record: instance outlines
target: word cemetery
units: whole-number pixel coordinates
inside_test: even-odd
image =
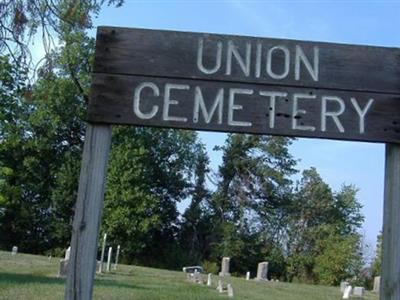
[[[98,27],[90,100],[88,108],[86,135],[73,229],[65,299],[91,299],[96,262],[97,242],[101,220],[108,155],[111,143],[111,124],[120,124],[215,131],[376,142],[386,142],[385,185],[382,274],[379,287],[382,300],[400,300],[400,252],[399,230],[400,226],[400,108],[400,50],[395,48],[376,47],[199,33],[108,27]],[[259,265],[258,280],[265,280],[268,269],[268,262]],[[234,295],[231,285],[229,295]]]

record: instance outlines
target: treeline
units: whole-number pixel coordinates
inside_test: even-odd
[[[107,232],[109,244],[122,246],[122,262],[165,268],[179,269],[185,265],[203,265],[208,271],[217,272],[222,255],[231,257],[231,272],[241,275],[250,270],[254,275],[258,261],[270,262],[269,276],[282,280],[330,284],[338,284],[341,280],[359,276],[364,266],[360,230],[363,220],[360,204],[356,197],[357,189],[351,185],[343,185],[339,191],[332,191],[314,168],[303,171],[295,182],[297,160],[287,151],[292,141],[288,138],[230,134],[219,149],[224,157],[216,174],[210,170],[208,156],[202,143],[195,132],[176,130],[115,126],[109,162],[102,228],[102,232]],[[66,19],[54,17],[44,5],[45,18],[54,18],[52,23],[60,43],[46,54],[45,61],[36,71],[34,80],[28,80],[33,73],[24,62],[25,55],[8,53],[4,43],[0,45],[0,189],[0,248],[8,250],[16,244],[22,252],[60,255],[69,244],[77,191],[80,162],[84,138],[85,118],[95,40],[86,34],[91,25],[91,18],[101,7],[97,2],[76,2],[73,7],[64,1],[55,1],[59,13]],[[36,20],[40,15],[31,12],[33,6],[14,8],[13,14]],[[20,22],[19,35],[36,23]],[[183,201],[190,203],[181,215],[176,206]]]

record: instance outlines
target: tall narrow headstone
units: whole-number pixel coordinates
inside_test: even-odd
[[[229,270],[230,258],[228,257],[224,257],[222,258],[221,269],[221,273],[220,271],[219,276],[230,276]]]
[[[97,272],[102,273],[103,269],[103,265],[105,253],[106,244],[107,234],[105,233],[103,237],[103,242],[102,246],[101,257],[99,267],[99,271]]]
[[[347,286],[344,292],[342,300],[343,299],[350,299],[350,297],[352,290],[352,286]]]
[[[11,255],[13,255],[13,256],[17,254],[18,252],[18,247],[17,246],[13,246],[12,248]]]
[[[250,280],[250,272],[249,270],[246,274],[246,279],[247,281]]]
[[[256,280],[265,281],[267,281],[268,269],[268,262],[261,262],[258,264],[257,275]]]
[[[380,291],[380,287],[381,277],[379,276],[378,276],[374,277],[373,293],[374,292],[379,293]]]
[[[117,248],[115,260],[114,268],[116,271],[118,264],[119,257],[120,251],[120,245],[118,245]]]
[[[233,298],[234,294],[233,293],[233,289],[231,284],[229,284],[231,283],[227,284],[227,290],[228,296],[229,298]]]
[[[63,259],[68,260],[70,259],[70,255],[71,247],[70,246],[66,249],[65,254],[65,258]]]
[[[107,261],[107,272],[110,272],[111,268],[112,251],[112,247],[109,247]]]
[[[212,275],[213,274],[209,273],[207,279],[207,286],[211,286],[212,284]]]

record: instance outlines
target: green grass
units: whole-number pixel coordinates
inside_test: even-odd
[[[216,276],[213,276],[213,287],[191,283],[187,281],[183,273],[156,269],[124,265],[120,265],[117,271],[102,275],[96,275],[94,290],[94,299],[105,299],[109,300],[117,299],[152,300],[214,300],[228,299],[227,294],[219,294],[216,290]],[[11,256],[9,252],[0,251],[0,299],[26,300],[24,299],[34,300],[63,299],[65,281],[56,277],[58,269],[58,259],[54,257],[50,262],[47,257],[34,255],[22,254]],[[338,287],[331,287],[271,282],[265,283],[245,280],[241,278],[232,278],[232,284],[234,291],[235,299],[270,300],[274,299],[281,300],[337,300],[342,298]],[[367,293],[366,300],[378,299],[377,294]]]

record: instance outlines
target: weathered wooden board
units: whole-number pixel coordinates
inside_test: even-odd
[[[183,78],[268,84],[317,88],[400,94],[400,48],[390,48],[301,41],[199,33],[195,33],[110,27],[100,27],[98,31],[94,72],[145,76]]]
[[[400,142],[400,95],[329,90],[325,89],[309,89],[294,87],[263,85],[258,84],[163,78],[106,74],[93,74],[92,92],[88,114],[90,122],[126,124],[216,131],[308,137],[315,137],[345,140],[392,142]],[[271,93],[277,93],[274,101]]]

